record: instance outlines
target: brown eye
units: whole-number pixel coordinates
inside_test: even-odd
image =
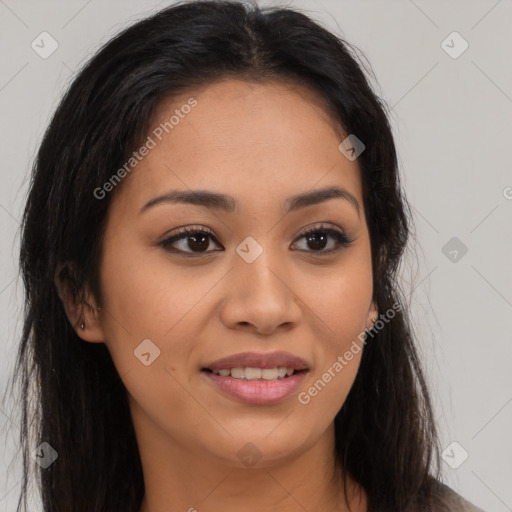
[[[209,253],[208,247],[210,246],[210,241],[215,239],[212,232],[208,229],[202,228],[201,229],[184,227],[180,229],[177,233],[159,243],[159,245],[170,252],[179,252],[187,254],[194,254]],[[182,242],[181,247],[175,248],[174,245],[178,242]]]
[[[185,255],[198,256],[220,250],[218,249],[209,250],[212,239],[217,245],[218,243],[212,231],[207,228],[194,228],[184,227],[179,229],[176,233],[159,243],[166,251],[174,253],[181,253]],[[305,240],[306,248],[299,248],[300,251],[322,254],[331,253],[349,245],[353,240],[349,239],[342,231],[328,227],[316,226],[305,231],[299,238]]]
[[[308,252],[329,253],[338,250],[339,248],[348,246],[353,240],[349,239],[344,233],[336,229],[323,227],[319,226],[320,227],[313,227],[302,234],[299,238],[306,240],[306,246],[312,250],[303,249],[299,249]],[[334,242],[329,249],[325,250],[326,247],[329,243],[329,239],[334,240]]]

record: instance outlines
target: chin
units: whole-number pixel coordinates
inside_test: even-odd
[[[318,439],[305,438],[304,436],[297,436],[297,429],[292,433],[285,429],[280,432],[276,431],[280,428],[274,423],[274,431],[268,435],[260,430],[252,435],[237,436],[229,440],[225,452],[219,453],[220,444],[212,447],[215,454],[226,460],[229,464],[241,468],[245,467],[249,468],[264,469],[278,466],[285,463],[289,463],[291,459],[299,456],[313,446]]]

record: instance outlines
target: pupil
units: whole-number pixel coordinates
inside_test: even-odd
[[[325,234],[320,234],[320,236],[318,236],[318,233],[317,233],[310,235],[308,238],[308,242],[312,242],[310,241],[312,240],[316,241],[312,243],[318,243],[318,240],[322,238],[322,242],[320,243],[321,247],[315,247],[321,249],[325,247],[325,241],[326,237]]]
[[[197,240],[198,239],[202,239],[202,243],[201,246],[196,245],[195,247],[189,243],[189,247],[192,249],[198,249],[202,251],[206,250],[208,246],[208,240],[207,240],[209,236],[205,234],[197,234],[189,237],[189,239],[190,239],[194,240],[194,244]]]

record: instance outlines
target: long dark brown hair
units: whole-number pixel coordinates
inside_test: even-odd
[[[25,510],[33,464],[45,512],[138,512],[144,492],[143,472],[125,390],[105,344],[88,343],[79,338],[66,316],[54,282],[57,267],[66,261],[61,276],[80,299],[87,287],[102,304],[98,277],[103,230],[110,201],[120,187],[99,200],[94,194],[123,164],[147,136],[155,111],[163,101],[230,76],[254,82],[286,81],[309,86],[325,100],[331,115],[346,134],[355,134],[366,146],[358,159],[372,254],[374,298],[380,313],[401,304],[393,319],[367,339],[357,376],[345,403],[335,418],[336,463],[366,489],[370,511],[391,512],[435,510],[440,470],[439,444],[428,390],[417,351],[398,272],[412,226],[411,213],[400,184],[396,150],[388,118],[389,110],[371,87],[354,48],[303,13],[290,8],[264,7],[236,1],[182,1],[130,26],[107,43],[80,71],[63,97],[42,140],[32,172],[31,183],[22,222],[20,265],[26,294],[23,330],[11,385],[20,394],[23,480],[17,511]],[[58,453],[58,460],[46,469],[34,466],[30,454],[42,442],[48,442]]]

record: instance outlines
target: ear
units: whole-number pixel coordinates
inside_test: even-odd
[[[367,330],[371,329],[374,325],[378,318],[378,309],[375,301],[372,301],[372,303],[368,313],[367,320]]]
[[[67,262],[58,264],[54,277],[54,282],[60,299],[62,303],[67,317],[78,336],[84,340],[90,342],[104,342],[105,339],[103,330],[100,321],[99,308],[94,297],[88,290],[79,290],[72,265]]]

